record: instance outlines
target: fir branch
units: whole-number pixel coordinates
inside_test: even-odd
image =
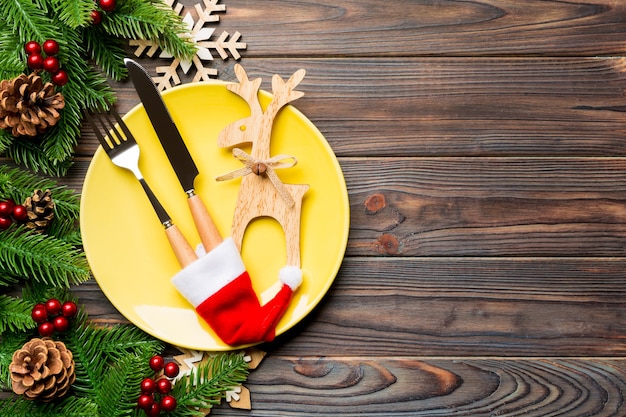
[[[13,143],[15,139],[15,137],[7,130],[0,130],[0,153],[2,153],[6,151]]]
[[[84,31],[83,38],[86,49],[96,64],[110,77],[118,81],[127,77],[127,70],[123,62],[126,55],[126,51],[122,46],[119,40],[108,36],[102,31],[100,27],[93,27]]]
[[[31,0],[3,0],[0,10],[0,20],[2,24],[12,28],[13,32],[20,34],[22,44],[30,40],[35,40],[42,42],[46,39],[51,39],[55,37],[57,29],[52,21],[47,16],[47,9],[41,5]]]
[[[37,233],[21,227],[11,227],[0,234],[0,277],[3,272],[11,276],[18,276],[48,285],[68,287],[72,284],[78,284],[90,278],[90,271],[84,254],[71,245],[57,238]]]
[[[31,319],[31,312],[34,304],[18,298],[7,296],[9,295],[0,295],[0,336],[6,331],[24,331],[36,328],[35,322]]]
[[[134,326],[119,325],[108,328],[102,328],[82,322],[66,338],[66,343],[75,356],[75,362],[76,380],[74,384],[74,389],[81,394],[94,394],[100,391],[105,376],[111,364],[119,361],[127,355],[141,356],[145,359],[144,363],[147,364],[150,357],[163,349],[163,343],[151,337]]]
[[[91,12],[94,8],[94,0],[50,0],[53,8],[59,20],[71,28],[74,29],[81,27],[85,27],[91,24]]]
[[[71,396],[51,403],[42,403],[27,400],[22,397],[15,397],[11,399],[0,402],[0,415],[4,417],[94,417],[99,416],[97,405],[91,399]]]
[[[17,76],[23,72],[25,65],[22,59],[23,49],[23,44],[21,44],[19,38],[10,30],[10,26],[6,25],[0,27],[0,49],[3,53],[0,56],[0,79],[11,79]]]
[[[82,119],[81,114],[81,103],[77,101],[73,95],[68,95],[65,99],[65,106],[63,110],[60,114],[60,118],[56,125],[49,129],[42,142],[42,148],[46,158],[50,160],[54,163],[61,163],[70,159],[74,152],[80,132],[81,123]]]
[[[77,31],[61,25],[59,29],[61,35],[59,38],[63,40],[66,45],[61,49],[58,56],[62,67],[70,74],[68,83],[59,90],[65,97],[65,106],[56,125],[45,134],[41,145],[46,156],[52,161],[60,162],[70,159],[73,154],[79,136],[82,119],[83,96],[84,86],[79,75],[87,71],[90,67],[83,57],[85,53],[82,44],[82,38]]]
[[[56,161],[51,161],[45,154],[41,148],[32,142],[21,138],[11,143],[5,152],[6,156],[18,164],[28,167],[34,172],[41,172],[47,175],[56,176],[64,176],[72,164],[72,160]]]
[[[71,245],[76,246],[82,246],[82,237],[76,221],[62,221],[59,219],[55,219],[47,228],[45,233],[50,236],[55,237]]]
[[[156,2],[149,0],[127,0],[116,8],[115,12],[108,15],[102,22],[102,28],[111,35],[128,39],[144,39],[152,41],[160,47],[180,59],[190,59],[196,54],[196,47],[190,38],[187,26],[173,10],[163,2]]]
[[[34,306],[34,304],[41,303],[52,298],[65,301],[72,301],[77,302],[76,298],[68,288],[51,286],[35,285],[30,285],[27,282],[22,289],[22,299],[30,303]],[[84,319],[84,314],[79,311],[79,321]]]
[[[108,368],[101,383],[101,387],[96,396],[96,401],[99,407],[100,416],[115,417],[120,417],[131,416],[137,408],[137,399],[140,393],[140,382],[152,371],[148,365],[150,356],[144,356],[125,355]]]
[[[0,271],[0,287],[8,287],[18,283],[20,281],[20,277],[9,274],[5,271]]]
[[[11,385],[9,367],[12,360],[13,353],[24,345],[29,338],[29,336],[23,332],[16,332],[6,331],[1,335],[0,352],[0,388],[9,388]],[[1,412],[0,415],[5,416]]]
[[[80,210],[80,196],[74,191],[64,186],[60,185],[54,180],[42,177],[34,174],[21,168],[4,165],[0,165],[0,198],[11,198],[15,201],[21,203],[37,189],[50,189],[55,205],[55,214],[58,220],[65,221],[73,221],[79,218]]]
[[[200,365],[194,371],[178,380],[171,393],[177,400],[178,406],[170,416],[175,417],[192,417],[205,415],[196,408],[206,408],[220,403],[226,392],[240,385],[247,380],[248,371],[248,365],[245,361],[243,353],[222,353],[213,357],[207,362]]]

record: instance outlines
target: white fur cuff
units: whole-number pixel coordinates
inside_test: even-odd
[[[233,281],[246,271],[239,252],[232,238],[228,237],[222,243],[200,258],[177,273],[171,280],[173,284],[182,295],[195,307],[196,307],[212,295]]]
[[[302,281],[303,274],[301,269],[296,266],[284,266],[279,272],[279,278],[281,282],[287,285],[294,291],[301,285]]]

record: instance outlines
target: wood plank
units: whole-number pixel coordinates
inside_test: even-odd
[[[626,258],[495,258],[360,258],[348,257],[326,296],[317,308],[299,324],[263,349],[284,356],[386,356],[390,357],[421,356],[544,356],[626,356],[626,348],[624,344],[626,306],[622,301],[626,295]],[[75,293],[93,321],[104,324],[127,322],[104,297],[94,280],[74,288]]]
[[[622,58],[459,58],[442,59],[432,58],[322,59],[258,59],[245,57],[240,61],[252,77],[262,77],[262,89],[271,90],[270,80],[273,74],[288,76],[299,68],[307,69],[307,74],[300,88],[306,95],[292,104],[319,128],[339,156],[618,156],[626,154],[626,133],[623,114],[626,109],[626,60]],[[129,82],[116,84],[120,110],[123,114],[140,102]],[[79,156],[93,155],[98,142],[86,127],[76,152]],[[220,68],[220,80],[235,81],[232,69],[233,61]],[[151,71],[161,60],[146,61],[146,67]]]
[[[252,372],[246,384],[252,393],[253,416],[363,415],[372,416],[518,416],[607,416],[624,415],[623,392],[626,388],[626,361],[599,359],[526,359],[421,358],[417,357],[395,358],[378,357],[308,358],[268,356],[258,370]],[[223,405],[211,411],[211,416],[233,416],[242,413]]]
[[[361,159],[347,158],[340,161],[348,187],[351,206],[351,228],[347,255],[370,256],[380,254],[400,256],[622,256],[626,234],[626,209],[622,188],[626,180],[626,160],[622,158],[368,158]]]
[[[383,259],[371,258],[346,258],[340,273],[320,306],[291,332],[283,336],[269,349],[282,355],[297,356],[437,356],[441,355],[510,357],[515,356],[624,356],[626,351],[624,344],[626,306],[622,301],[626,287],[623,282],[626,266],[624,258],[548,258],[544,259],[436,258]]]
[[[299,68],[308,69],[301,88],[305,96],[293,104],[316,124],[338,155],[343,156],[583,156],[617,156],[626,153],[626,138],[623,121],[626,83],[625,59],[619,58],[532,58],[520,59],[490,58],[412,59],[407,58],[347,59],[255,60],[244,58],[242,64],[252,76],[264,78],[263,89],[270,89],[269,81],[273,73],[287,75]]]
[[[253,0],[241,0],[227,5],[227,13],[221,17],[219,29],[232,33],[238,31],[243,35],[241,40],[249,45],[245,56],[407,56],[421,55],[453,56],[522,55],[588,55],[623,55],[626,50],[626,29],[623,24],[626,6],[623,2],[604,0],[574,0],[566,2],[531,0],[521,3],[514,0],[482,0],[469,2],[392,0],[382,2],[375,0],[349,0],[340,2],[323,0],[257,2]]]

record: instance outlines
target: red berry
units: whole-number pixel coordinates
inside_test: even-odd
[[[34,70],[40,69],[43,68],[43,63],[44,59],[42,55],[38,53],[34,53],[30,55],[29,55],[27,59],[27,63],[28,67]]]
[[[48,314],[53,315],[58,315],[62,310],[62,305],[60,301],[57,299],[53,298],[48,300],[45,304]]]
[[[0,201],[0,216],[10,216],[12,213],[13,209],[15,205],[14,201],[9,199],[10,200]]]
[[[157,417],[160,415],[161,409],[158,403],[154,402],[151,407],[145,410],[146,415],[149,417]]]
[[[101,9],[106,12],[110,12],[114,10],[116,6],[116,0],[99,0],[98,3]]]
[[[179,373],[179,366],[174,362],[170,362],[165,365],[164,369],[164,373],[167,377],[171,378],[175,378]]]
[[[69,327],[69,322],[67,318],[63,316],[58,316],[53,319],[53,321],[54,329],[58,332],[62,333],[67,331]]]
[[[68,318],[74,317],[77,313],[78,309],[76,304],[72,301],[68,301],[62,304],[61,314],[65,317]]]
[[[30,41],[25,44],[24,48],[27,55],[38,54],[40,54],[41,50],[41,47],[39,43],[35,41]]]
[[[62,69],[60,69],[60,70],[53,74],[51,78],[52,82],[56,85],[61,86],[65,85],[68,81],[69,80],[68,75],[66,71]]]
[[[12,213],[15,203],[11,200],[7,200],[3,201],[0,201],[0,215],[5,216],[10,216]]]
[[[157,385],[155,381],[151,378],[144,378],[140,384],[140,388],[142,393],[149,394],[154,393],[156,389]]]
[[[156,382],[156,389],[159,393],[163,394],[167,394],[171,391],[172,387],[171,383],[168,379],[162,378]]]
[[[161,397],[160,405],[162,410],[166,412],[170,412],[175,410],[177,404],[176,399],[172,396],[168,395]]]
[[[95,10],[94,9],[91,13],[92,24],[94,25],[98,25],[101,23],[102,19],[102,15],[99,11]]]
[[[55,40],[49,39],[44,42],[42,46],[43,50],[48,56],[52,56],[57,54],[59,51],[59,45]]]
[[[53,56],[47,56],[43,61],[43,69],[48,72],[53,74],[59,71],[60,67],[59,59]]]
[[[163,369],[165,363],[163,357],[159,356],[160,355],[155,355],[150,359],[149,364],[150,368],[156,372],[157,372]]]
[[[11,218],[10,217],[0,216],[0,230],[5,230],[9,228],[11,226],[12,222]]]
[[[46,309],[45,305],[40,303],[41,304],[36,304],[33,308],[31,314],[32,319],[37,323],[41,323],[45,322],[48,318],[47,310]]]
[[[19,222],[24,221],[27,219],[28,215],[27,209],[22,205],[19,204],[14,206],[12,213],[13,218],[17,221]]]
[[[50,322],[48,322],[47,321],[40,324],[39,323],[38,329],[38,333],[43,337],[47,337],[52,335],[55,329],[53,324]]]
[[[154,399],[152,395],[146,394],[141,394],[138,399],[137,404],[140,409],[149,410],[152,406],[154,403]]]

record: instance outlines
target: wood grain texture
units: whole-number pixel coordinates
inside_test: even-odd
[[[376,258],[348,258],[333,285],[333,290],[310,318],[276,347],[281,355],[366,356],[436,356],[440,355],[508,357],[515,356],[624,356],[625,306],[621,295],[625,264],[623,259],[573,259],[561,258],[493,259],[473,258],[421,258],[380,260]]]
[[[360,157],[371,156],[619,156],[626,154],[626,131],[623,124],[626,99],[626,61],[623,57],[552,58],[367,58],[321,59],[281,58],[245,58],[245,67],[251,78],[261,77],[264,81],[261,88],[271,92],[270,80],[274,73],[286,77],[300,68],[306,68],[307,74],[299,88],[306,95],[297,101],[296,107],[320,129],[338,156]],[[130,83],[121,83],[115,86],[120,93],[120,111],[125,112],[140,102]],[[93,154],[98,142],[90,132],[85,132],[77,150],[78,154]],[[228,81],[236,81],[231,62],[220,68],[221,79]],[[154,69],[157,63],[148,60],[145,67]]]
[[[259,416],[297,416],[304,415],[337,416],[473,416],[620,416],[626,384],[626,365],[623,360],[574,359],[514,359],[503,361],[497,359],[385,358],[269,358],[264,363],[277,371],[274,375],[262,372],[252,373],[247,384],[252,393],[253,411],[244,415]],[[211,415],[229,416],[244,414],[222,407],[213,411]]]
[[[623,17],[626,12],[626,4],[618,1],[601,0],[545,1],[483,0],[468,2],[450,1],[378,0],[351,0],[339,2],[328,0],[310,0],[302,1],[280,0],[261,2],[247,0],[229,4],[221,25],[231,32],[240,31],[248,45],[246,56],[410,56],[414,55],[445,56],[576,55],[620,55],[625,51]]]
[[[620,158],[417,158],[369,158],[341,160],[351,199],[351,232],[348,253],[352,255],[465,256],[619,256],[623,254],[626,210],[622,189],[626,176],[626,160]],[[383,202],[378,210],[367,209],[367,202],[374,196]]]

